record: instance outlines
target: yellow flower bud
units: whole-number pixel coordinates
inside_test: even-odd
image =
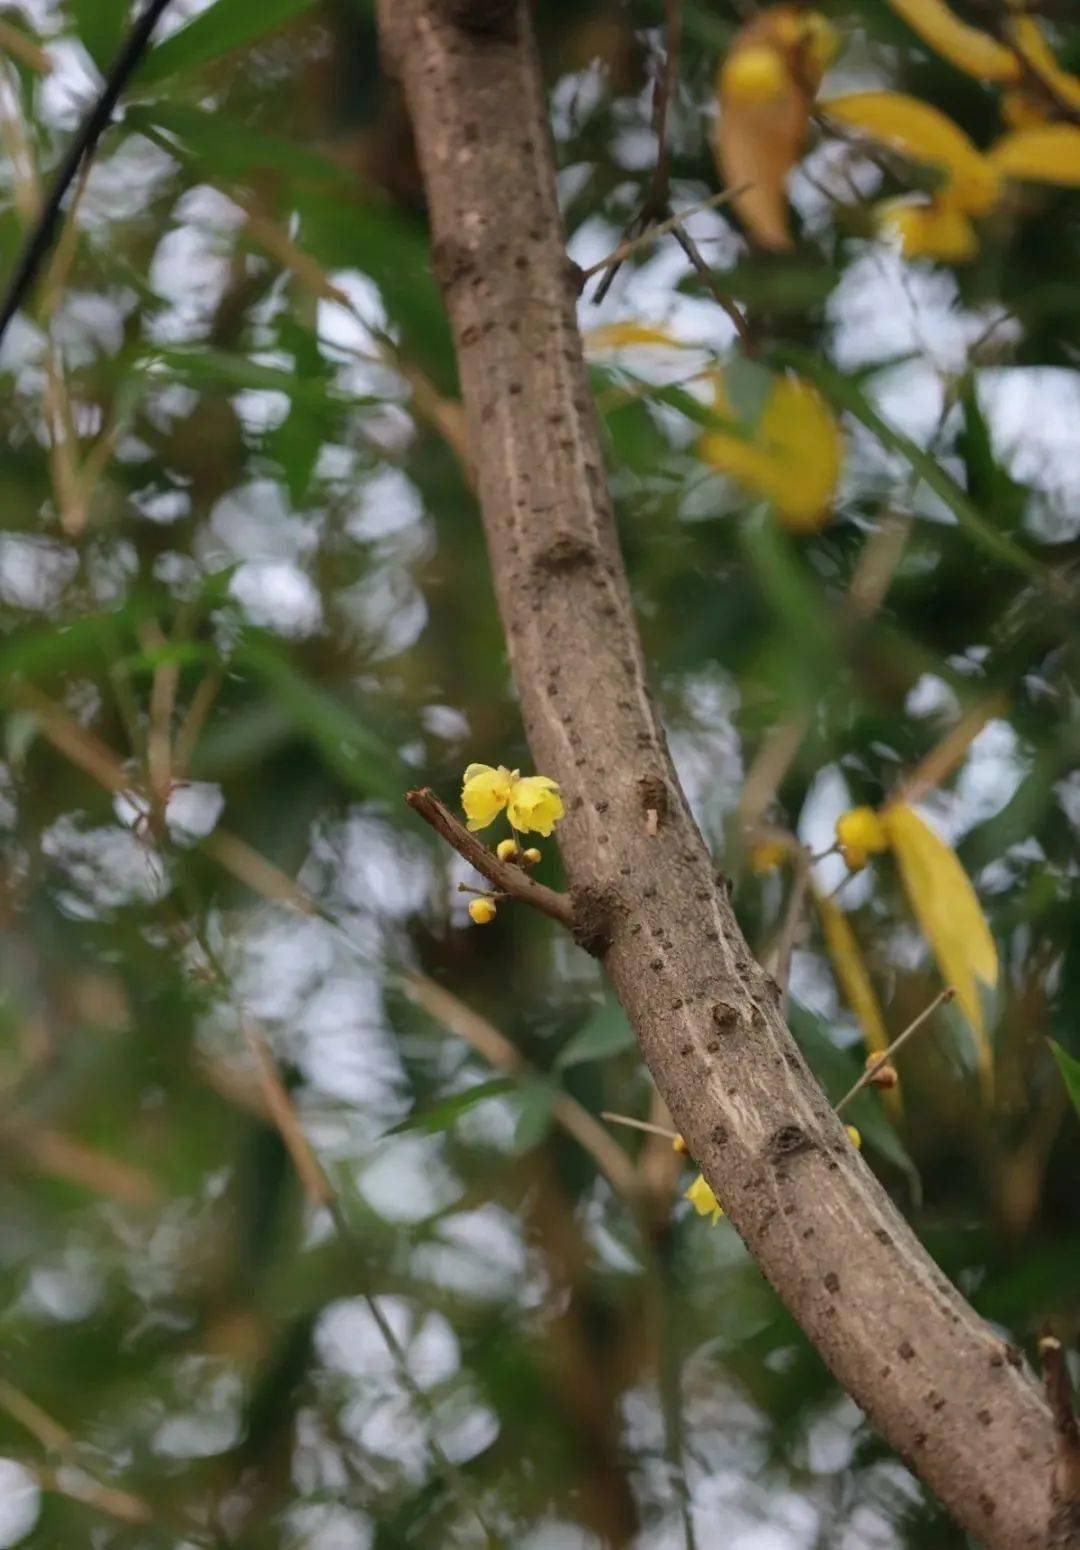
[[[689,1201],[700,1216],[711,1216],[714,1225],[725,1214],[713,1191],[700,1173],[683,1195]]]
[[[499,860],[508,862],[518,857],[519,849],[516,840],[508,838],[499,842],[496,848],[496,854]]]
[[[783,58],[775,49],[761,45],[753,45],[738,50],[729,56],[723,66],[721,76],[721,95],[727,102],[745,104],[758,104],[774,100],[783,94],[788,84],[788,75]]]
[[[857,1149],[861,1150],[862,1144],[862,1138],[860,1132],[854,1125],[849,1124],[844,1127],[847,1135],[853,1146]]]
[[[493,921],[497,913],[495,903],[487,897],[478,897],[469,903],[468,912],[473,922],[479,925],[485,925]]]
[[[869,856],[887,850],[888,840],[884,826],[876,812],[867,806],[852,809],[841,816],[836,822],[836,838],[844,860],[850,871],[861,870],[867,863]]]
[[[529,847],[523,851],[523,859],[526,864],[530,866],[535,866],[541,859],[541,851],[535,847]]]
[[[898,1071],[890,1062],[886,1061],[875,1068],[870,1078],[870,1085],[883,1090],[888,1090],[897,1086],[899,1081]],[[866,1067],[870,1068],[879,1057],[875,1055],[869,1055],[866,1061]]]
[[[676,1135],[672,1141],[672,1148],[675,1153],[679,1155],[685,1155],[688,1151],[687,1145],[684,1139],[681,1135]]]

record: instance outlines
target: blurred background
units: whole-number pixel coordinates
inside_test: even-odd
[[[723,1220],[715,1226],[682,1198],[694,1170],[666,1141],[601,1121],[601,1110],[666,1125],[632,1037],[595,964],[543,917],[508,905],[482,930],[467,919],[469,871],[403,807],[408,786],[428,783],[454,805],[469,761],[531,768],[495,611],[443,310],[429,266],[422,192],[402,101],[379,67],[370,0],[175,0],[67,219],[51,265],[0,353],[0,1546],[348,1550],[495,1545],[535,1550],[844,1550],[958,1547],[965,1541],[840,1392]],[[696,246],[755,328],[767,364],[795,364],[826,398],[844,439],[830,519],[803,530],[701,456],[701,386],[733,352],[734,324],[671,236],[641,246],[596,306],[594,278],[581,299],[614,501],[646,652],[680,775],[756,952],[776,952],[793,871],[759,848],[763,833],[829,853],[836,817],[925,771],[918,808],[958,851],[995,933],[1002,973],[985,1013],[997,1080],[980,1084],[970,1026],[950,1007],[900,1056],[900,1100],[866,1093],[852,1109],[868,1159],[930,1250],[984,1316],[1029,1352],[1046,1323],[1073,1342],[1080,1322],[1080,1129],[1046,1039],[1080,1059],[1077,633],[1068,584],[1080,537],[1080,205],[1075,189],[1019,183],[986,218],[965,263],[908,256],[874,225],[877,201],[910,190],[910,166],[815,126],[789,179],[791,251],[756,255],[725,205],[686,217]],[[546,0],[535,7],[572,258],[587,269],[613,248],[642,203],[657,157],[651,100],[664,49],[661,0]],[[0,260],[7,275],[47,180],[130,20],[127,0],[10,0],[0,8]],[[984,147],[1002,132],[1001,91],[954,66],[876,0],[825,5],[841,42],[821,95],[890,88],[933,102]],[[887,856],[852,877],[830,853],[813,874],[859,945],[889,1038],[931,1002],[943,983]],[[710,150],[717,66],[752,6],[685,0],[678,86],[669,106],[672,203],[685,210],[724,186]],[[853,1013],[815,911],[795,922],[792,1027],[834,1101],[857,1076],[874,1032]],[[1060,5],[1044,21],[1060,70],[1080,70],[1080,29]],[[559,886],[558,844],[549,840],[537,875]]]

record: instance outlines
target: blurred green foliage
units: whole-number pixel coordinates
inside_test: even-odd
[[[959,1546],[961,1538],[846,1402],[725,1224],[712,1229],[680,1199],[692,1174],[665,1141],[601,1125],[602,1109],[663,1123],[626,1024],[589,961],[544,920],[505,906],[488,929],[468,928],[459,866],[410,818],[400,793],[423,781],[451,798],[470,759],[529,766],[460,440],[451,341],[429,265],[421,188],[400,97],[377,68],[372,6],[352,0],[179,0],[79,198],[57,272],[4,344],[0,481],[0,910],[0,1145],[0,1544],[189,1547],[595,1546],[764,1546]],[[900,174],[818,136],[792,186],[797,252],[752,256],[723,210],[691,218],[697,242],[762,333],[766,363],[812,379],[842,418],[848,453],[832,522],[802,538],[699,460],[700,374],[731,355],[731,326],[670,239],[639,249],[586,325],[619,318],[669,329],[697,351],[673,364],[648,350],[598,355],[590,366],[640,626],[679,770],[755,951],[769,953],[784,909],[788,874],[750,870],[739,820],[777,727],[798,725],[790,760],[755,815],[824,851],[843,807],[882,801],[968,711],[1000,696],[987,725],[926,803],[976,881],[1003,963],[992,1019],[999,1082],[993,1109],[981,1103],[963,1020],[940,1015],[902,1058],[903,1124],[867,1094],[855,1113],[869,1158],[946,1272],[1010,1337],[1029,1347],[1046,1320],[1072,1340],[1080,1323],[1079,1128],[1047,1039],[1072,1087],[1080,1054],[1076,608],[1078,194],[1028,187],[992,219],[973,266],[910,265],[869,235],[869,200],[904,190]],[[604,256],[639,207],[655,156],[649,93],[663,41],[660,3],[589,0],[536,7],[572,254],[584,267]],[[128,20],[124,0],[14,8],[9,23],[51,50],[51,76],[4,57],[0,265],[14,264],[23,218]],[[844,36],[835,89],[886,83],[936,102],[984,145],[1000,130],[997,97],[934,56],[874,0],[828,5]],[[895,1035],[940,988],[886,860],[840,893]],[[679,92],[672,108],[673,200],[681,208],[717,190],[707,138],[717,57],[740,25],[735,7],[687,0]],[[864,1051],[811,919],[795,952],[793,1029],[833,1100],[856,1079]],[[251,1057],[252,1038],[273,1050],[284,1089],[336,1195],[333,1213],[307,1201]],[[1080,62],[1080,32],[1054,34],[1063,64]],[[558,884],[557,845],[546,843],[539,876]]]

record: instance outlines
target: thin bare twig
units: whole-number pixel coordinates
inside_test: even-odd
[[[624,240],[603,258],[580,273],[582,284],[613,264],[618,264],[641,248],[650,244],[673,230],[691,216],[707,209],[715,208],[730,201],[750,185],[743,184],[733,188],[725,189],[652,225],[635,237]]]
[[[890,1045],[870,1062],[853,1086],[834,1106],[837,1115],[860,1092],[870,1083],[877,1072],[929,1019],[938,1008],[954,999],[956,994],[955,989],[947,987],[894,1039]]]
[[[783,1016],[787,1015],[792,957],[802,921],[811,877],[811,858],[805,847],[798,845],[793,852],[793,875],[787,907],[782,921],[774,951],[775,968],[774,973],[781,990]]]
[[[713,271],[703,257],[693,240],[680,224],[674,226],[674,235],[704,283],[734,326],[745,352],[750,355],[756,352],[757,346],[747,319],[733,299],[720,286]]]

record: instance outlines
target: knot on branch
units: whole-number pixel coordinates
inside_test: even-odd
[[[777,1129],[769,1139],[766,1145],[767,1154],[771,1160],[778,1163],[798,1154],[815,1149],[815,1141],[797,1124],[788,1124]]]
[[[563,531],[557,533],[548,545],[538,552],[533,562],[537,572],[553,575],[564,574],[579,568],[594,566],[599,562],[599,554],[595,546],[575,533]]]
[[[610,947],[616,906],[616,896],[610,888],[586,884],[573,888],[571,895],[573,914],[573,935],[578,944],[594,957],[602,957]]]
[[[517,34],[517,0],[438,0],[439,9],[447,20],[461,31],[473,36],[490,40],[515,41]]]

